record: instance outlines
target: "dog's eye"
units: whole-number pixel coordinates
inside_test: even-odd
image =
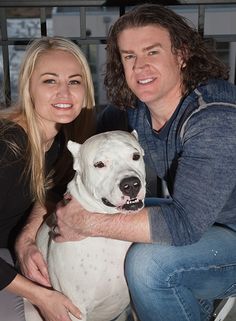
[[[105,164],[101,161],[99,161],[95,163],[94,166],[96,168],[101,168],[105,167]]]
[[[136,161],[140,159],[140,154],[138,153],[134,153],[133,156],[133,160]]]

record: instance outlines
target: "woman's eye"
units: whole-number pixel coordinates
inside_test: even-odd
[[[77,80],[71,80],[69,83],[69,85],[77,85],[81,84],[81,81]]]
[[[101,161],[99,161],[95,163],[94,166],[96,168],[101,168],[105,167],[105,164]]]
[[[47,79],[43,81],[43,83],[50,84],[54,84],[55,82],[55,80],[53,79]]]

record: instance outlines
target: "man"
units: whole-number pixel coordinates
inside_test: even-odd
[[[227,81],[228,73],[225,67],[206,46],[197,32],[193,29],[179,16],[167,8],[156,5],[146,4],[135,8],[118,19],[112,28],[108,37],[107,52],[107,69],[105,82],[111,102],[123,111],[110,107],[103,113],[100,126],[103,130],[113,129],[117,122],[118,117],[127,121],[130,129],[136,129],[141,144],[144,149],[146,165],[168,188],[169,200],[158,205],[146,208],[135,214],[121,214],[109,215],[86,212],[75,199],[71,199],[66,206],[57,209],[58,241],[77,240],[84,237],[103,237],[127,240],[134,242],[127,255],[125,269],[128,284],[133,302],[140,321],[206,321],[211,319],[214,300],[235,294],[236,268],[236,120],[236,87]]]

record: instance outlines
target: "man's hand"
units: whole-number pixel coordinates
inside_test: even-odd
[[[55,236],[54,238],[56,242],[74,241],[78,241],[88,237],[102,237],[134,242],[139,242],[150,243],[150,236],[149,221],[147,213],[147,209],[143,209],[140,211],[132,214],[118,213],[114,214],[94,213],[86,211],[74,197],[69,197],[65,206],[60,205],[56,210],[57,224],[54,229]]]
[[[72,197],[67,195],[65,201],[65,205],[59,204],[56,211],[57,225],[54,229],[55,237],[54,235],[54,240],[58,242],[72,241],[76,241],[81,240],[91,235],[91,229],[90,231],[91,223],[91,213],[85,210],[76,199]]]

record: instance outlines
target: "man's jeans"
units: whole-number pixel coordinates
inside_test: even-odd
[[[236,295],[236,232],[224,227],[214,226],[196,243],[191,245],[177,247],[160,244],[133,244],[127,255],[125,266],[125,272],[132,299],[138,316],[141,321],[209,321],[213,311],[213,300],[220,299],[232,295]]]

